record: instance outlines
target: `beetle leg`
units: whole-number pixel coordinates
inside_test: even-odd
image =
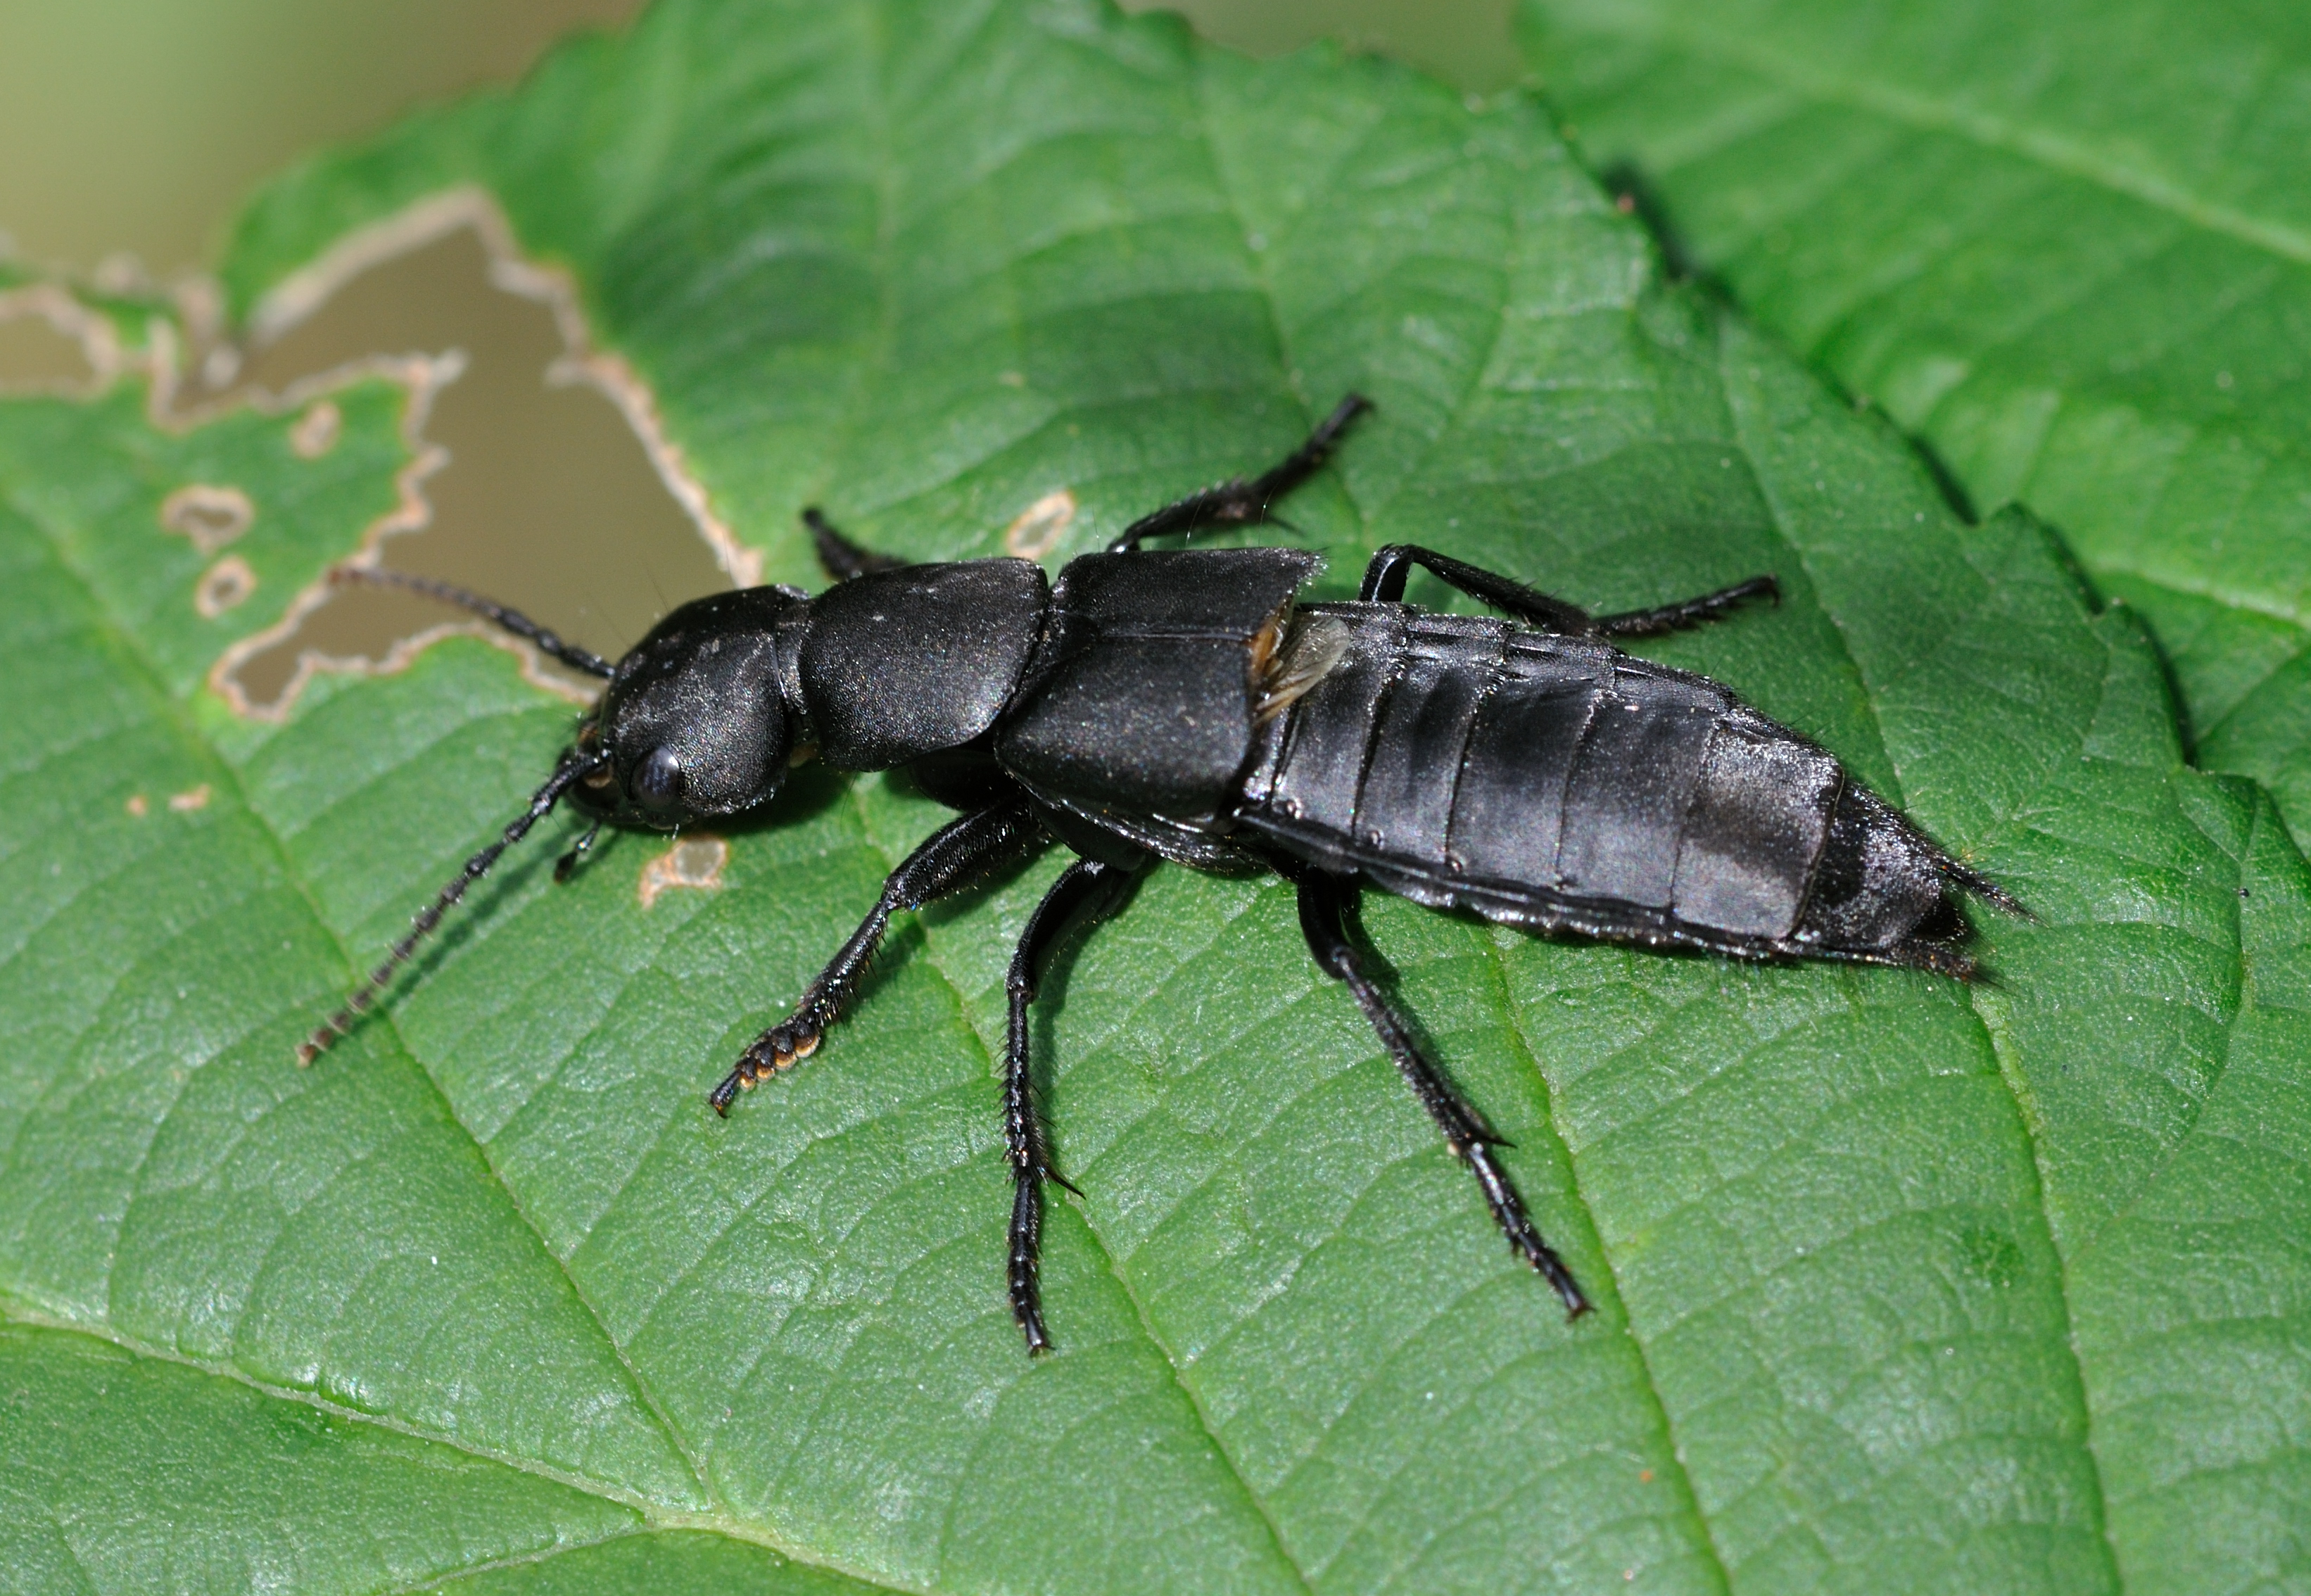
[[[1419,545],[1392,544],[1378,550],[1367,565],[1358,596],[1362,602],[1400,602],[1412,567],[1425,568],[1452,587],[1542,631],[1566,634],[1617,637],[1657,635],[1705,624],[1749,599],[1765,597],[1779,602],[1778,583],[1772,575],[1760,576],[1688,600],[1649,609],[1594,616],[1574,606],[1510,579]]]
[[[1042,1122],[1035,1110],[1031,1067],[1029,1013],[1038,990],[1038,964],[1069,920],[1087,906],[1094,918],[1112,911],[1134,876],[1131,870],[1090,859],[1080,859],[1059,876],[1030,918],[1014,953],[1006,981],[1009,1005],[1003,1084],[1003,1120],[1007,1153],[1014,1173],[1015,1196],[1009,1232],[1008,1286],[1012,1307],[1031,1354],[1050,1348],[1040,1310],[1039,1271],[1043,1180],[1069,1184],[1052,1169]]]
[[[1249,524],[1269,519],[1274,503],[1304,483],[1322,467],[1349,425],[1373,406],[1370,400],[1351,392],[1289,457],[1255,478],[1235,478],[1193,493],[1135,521],[1107,546],[1110,553],[1132,551],[1146,538],[1196,530],[1208,526]]]
[[[1596,616],[1592,629],[1601,635],[1616,637],[1653,636],[1689,628],[1720,618],[1726,610],[1759,597],[1779,603],[1778,581],[1771,575],[1763,575],[1690,599],[1650,609]]]
[[[816,506],[804,508],[800,517],[812,536],[816,555],[824,571],[837,581],[849,580],[864,574],[901,568],[908,563],[897,557],[868,550],[848,539],[827,520]]]
[[[1042,842],[1044,834],[1023,799],[1015,797],[958,818],[934,833],[888,876],[877,903],[797,1003],[791,1016],[759,1036],[710,1095],[710,1105],[724,1115],[739,1090],[790,1066],[815,1051],[824,1033],[848,1006],[895,911],[914,909],[967,886],[998,865]]]
[[[1391,545],[1378,549],[1367,565],[1359,590],[1360,602],[1401,602],[1409,571],[1416,566],[1426,569],[1452,587],[1535,627],[1552,632],[1579,634],[1592,631],[1593,620],[1579,607],[1498,574],[1419,545]]]
[[[1407,1026],[1363,969],[1362,960],[1347,935],[1344,918],[1349,883],[1338,876],[1309,870],[1298,877],[1298,905],[1303,932],[1321,970],[1347,985],[1392,1060],[1443,1135],[1449,1150],[1471,1167],[1495,1218],[1519,1255],[1550,1283],[1571,1317],[1588,1312],[1592,1306],[1560,1257],[1541,1239],[1519,1195],[1491,1151],[1500,1141],[1418,1049]]]

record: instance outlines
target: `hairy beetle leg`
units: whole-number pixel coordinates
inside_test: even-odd
[[[1374,408],[1371,400],[1350,392],[1290,456],[1253,479],[1238,478],[1195,492],[1135,521],[1107,545],[1111,553],[1134,550],[1147,538],[1190,532],[1211,526],[1251,524],[1273,519],[1272,506],[1321,469],[1349,426],[1360,416]]]
[[[1008,1284],[1011,1305],[1031,1355],[1051,1347],[1040,1311],[1039,1272],[1043,1181],[1050,1180],[1081,1196],[1081,1192],[1052,1169],[1044,1129],[1034,1103],[1031,1064],[1029,1012],[1038,991],[1039,965],[1046,951],[1071,919],[1086,908],[1095,917],[1112,910],[1132,879],[1131,870],[1088,859],[1077,860],[1060,875],[1031,916],[1016,946],[1007,978],[1008,1009],[1003,1086],[1003,1120],[1007,1155],[1014,1173],[1015,1196],[1009,1234]]]
[[[709,1105],[724,1116],[739,1092],[811,1055],[847,1007],[883,938],[893,912],[914,909],[971,884],[999,863],[1036,845],[1043,835],[1021,798],[1010,798],[956,819],[932,834],[887,877],[876,903],[806,992],[790,1017],[762,1033],[709,1095]]]
[[[1779,602],[1778,581],[1766,574],[1693,598],[1645,610],[1596,615],[1512,579],[1417,545],[1390,545],[1378,549],[1368,563],[1359,590],[1360,602],[1401,603],[1410,571],[1417,566],[1428,571],[1449,586],[1539,630],[1569,635],[1608,637],[1647,637],[1692,628],[1722,617],[1728,610],[1757,598]]]
[[[1650,637],[1693,628],[1722,617],[1727,611],[1760,597],[1778,605],[1781,594],[1776,578],[1764,574],[1698,597],[1641,611],[1624,612],[1594,617],[1593,629],[1598,634],[1611,637]]]
[[[1491,1213],[1519,1256],[1549,1283],[1572,1319],[1592,1311],[1592,1304],[1558,1254],[1544,1242],[1508,1176],[1493,1155],[1493,1147],[1508,1145],[1490,1130],[1418,1049],[1409,1031],[1367,974],[1345,928],[1345,913],[1350,885],[1338,877],[1311,870],[1298,876],[1298,907],[1304,935],[1321,970],[1346,985],[1408,1084],[1443,1135],[1449,1150],[1474,1173]]]

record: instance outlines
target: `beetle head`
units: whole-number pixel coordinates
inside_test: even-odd
[[[608,762],[571,789],[571,798],[585,812],[614,824],[666,830],[756,807],[776,794],[787,771],[791,736],[777,676],[777,624],[798,597],[773,588],[756,588],[697,599],[673,611],[619,662],[599,705],[580,727],[576,752],[582,756],[606,752]]]
[[[566,797],[596,822],[672,831],[691,821],[735,814],[768,801],[782,782],[791,736],[779,681],[777,635],[781,620],[807,597],[794,589],[759,588],[713,596],[677,607],[615,667],[508,607],[433,579],[349,564],[332,572],[332,579],[414,590],[471,611],[575,669],[608,680],[609,685],[549,777],[498,838],[472,855],[373,970],[297,1050],[300,1064],[310,1064],[336,1038],[346,1033],[473,885]],[[590,831],[557,869],[557,880],[593,839]]]

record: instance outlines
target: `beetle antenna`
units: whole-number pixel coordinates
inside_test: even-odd
[[[606,753],[586,757],[566,755],[553,776],[536,792],[525,812],[506,826],[500,838],[474,854],[457,875],[414,920],[410,930],[391,946],[386,957],[346,999],[296,1051],[300,1066],[310,1065],[339,1037],[348,1033],[360,1015],[371,1007],[396,973],[476,879],[485,874],[509,848],[519,842],[576,782],[600,771],[610,763]]]
[[[401,589],[441,600],[481,616],[511,634],[528,641],[543,653],[579,671],[607,680],[615,668],[602,657],[570,642],[520,613],[458,587],[430,578],[366,565],[341,564],[329,571],[328,579],[333,585],[362,584]]]

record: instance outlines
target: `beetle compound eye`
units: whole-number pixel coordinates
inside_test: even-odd
[[[646,756],[638,766],[630,783],[634,802],[647,811],[662,814],[679,807],[687,785],[686,776],[679,759],[671,748],[660,746]]]

